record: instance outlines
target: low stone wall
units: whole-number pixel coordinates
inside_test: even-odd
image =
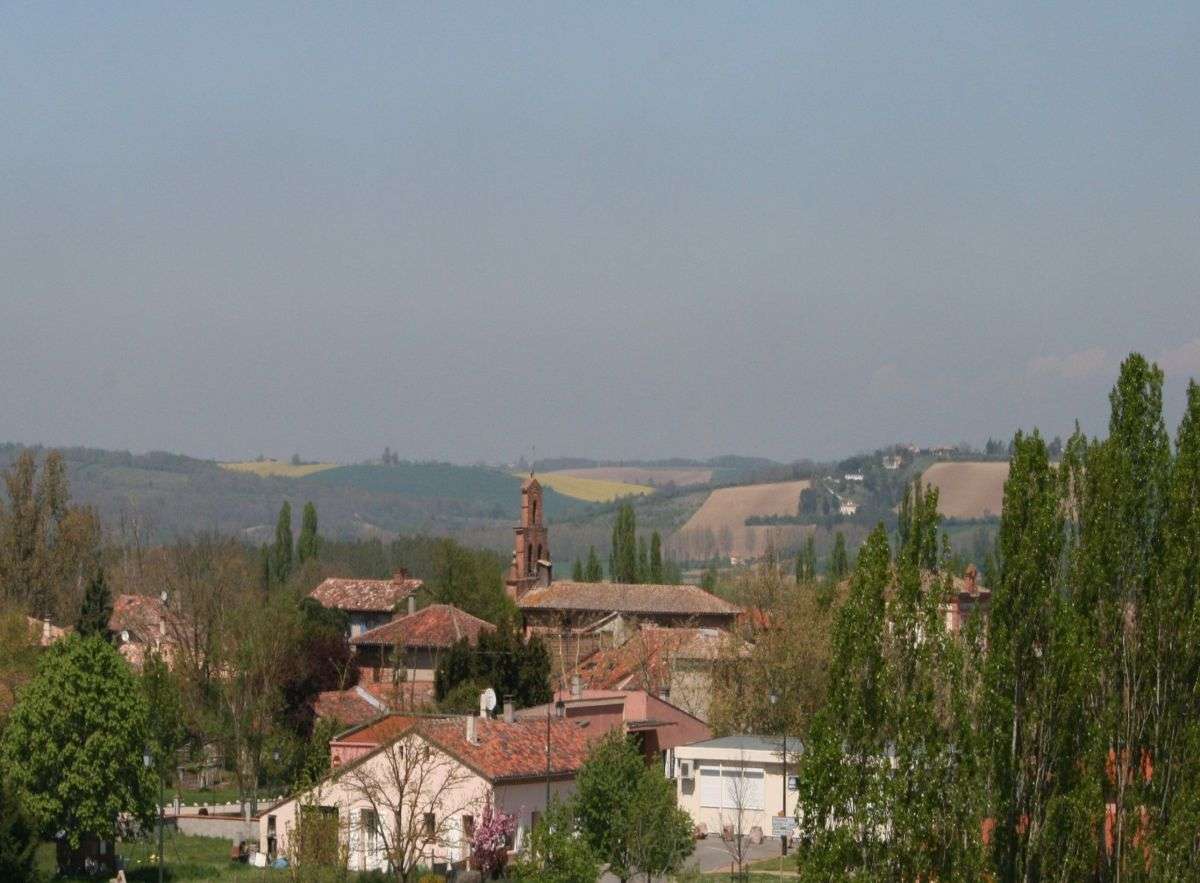
[[[180,833],[187,835],[223,838],[235,843],[245,840],[259,841],[259,825],[256,818],[247,823],[241,814],[211,815],[179,814],[174,820],[175,825]]]

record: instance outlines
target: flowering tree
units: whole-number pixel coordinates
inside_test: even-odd
[[[471,862],[473,867],[478,868],[485,880],[504,866],[507,860],[508,841],[515,831],[516,821],[514,816],[496,810],[489,804],[484,810],[481,823],[477,826],[471,842]]]

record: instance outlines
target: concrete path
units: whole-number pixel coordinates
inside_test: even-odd
[[[696,842],[694,851],[685,864],[685,868],[697,870],[703,873],[728,871],[734,859],[730,850],[731,844],[726,843],[718,836],[710,836]],[[777,839],[767,839],[759,845],[746,844],[743,858],[746,863],[772,857],[777,857],[780,853],[780,843]],[[789,857],[785,865],[785,870],[794,872],[795,867],[791,849],[789,849]],[[606,872],[601,878],[601,883],[618,883],[617,878]]]

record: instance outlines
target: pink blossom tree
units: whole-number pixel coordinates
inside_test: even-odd
[[[484,809],[481,821],[476,827],[471,843],[471,864],[487,879],[504,866],[507,860],[509,838],[514,834],[516,827],[515,816],[495,810],[490,804]]]

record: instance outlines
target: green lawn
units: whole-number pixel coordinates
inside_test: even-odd
[[[174,881],[216,881],[234,879],[246,881],[272,879],[282,882],[289,876],[284,872],[256,869],[229,860],[230,841],[220,838],[194,837],[167,832],[164,846],[164,879]],[[147,840],[126,841],[118,844],[117,853],[125,859],[127,880],[153,883],[158,880],[155,860],[157,841],[152,837]],[[85,880],[90,878],[55,877],[55,851],[53,843],[45,843],[39,849],[38,868],[46,880]]]
[[[278,883],[286,883],[292,878],[287,871],[252,868],[245,864],[229,861],[230,841],[225,839],[182,835],[174,832],[167,832],[164,845],[164,881],[250,881],[272,880]],[[153,835],[147,839],[127,841],[118,844],[117,853],[124,858],[128,883],[156,883],[158,871],[156,861],[157,842]],[[53,843],[43,843],[38,852],[37,868],[43,881],[100,880],[109,878],[55,877],[55,851]],[[378,882],[384,878],[377,874],[350,874],[346,877],[336,877],[356,883]]]

